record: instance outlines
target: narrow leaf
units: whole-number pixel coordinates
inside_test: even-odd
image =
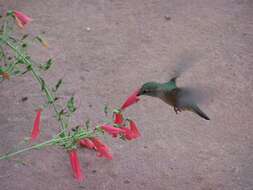
[[[45,89],[45,83],[44,79],[40,78],[41,82],[41,90],[44,91]]]
[[[50,68],[53,63],[52,59],[49,59],[46,64],[44,69],[47,70]]]
[[[23,40],[29,36],[29,34],[26,34],[22,36],[21,40]]]
[[[48,48],[48,43],[40,36],[36,36],[35,39],[39,41],[45,48]]]
[[[22,75],[23,75],[30,71],[32,66],[30,65],[28,65],[26,70],[23,72],[22,71]]]
[[[108,111],[109,109],[107,105],[105,105],[104,108],[104,112],[106,116],[108,115]]]
[[[63,81],[61,78],[60,81],[59,79],[56,85],[54,90],[53,88],[54,93],[55,92],[56,92],[62,83]]]
[[[53,63],[52,59],[49,59],[46,64],[42,65],[39,65],[39,68],[45,71],[46,71],[51,67]]]
[[[90,127],[90,120],[87,120],[85,123],[85,124],[87,131]]]
[[[74,104],[74,97],[73,96],[68,100],[67,105],[68,110],[72,113],[76,111],[76,108]]]

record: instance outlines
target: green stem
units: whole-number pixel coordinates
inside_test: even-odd
[[[0,160],[6,159],[14,156],[21,153],[35,149],[41,148],[46,146],[55,145],[65,145],[67,141],[72,140],[74,138],[78,140],[79,139],[87,138],[92,137],[93,137],[93,133],[92,132],[86,133],[88,132],[82,132],[78,134],[74,137],[75,136],[66,136],[62,138],[54,138],[58,136],[63,132],[57,134],[53,139],[46,141],[42,143],[31,146],[17,151],[16,152],[8,153],[2,156],[0,156]]]
[[[34,145],[33,146],[22,149],[15,152],[9,153],[2,156],[0,156],[0,160],[6,159],[16,155],[24,152],[27,151],[34,149],[37,149],[45,146],[52,145],[55,140],[56,139],[52,139],[47,141],[46,141],[42,143]]]
[[[30,66],[31,71],[34,77],[39,83],[41,86],[44,85],[44,91],[49,102],[53,107],[54,111],[59,119],[60,123],[61,130],[64,131],[65,137],[66,135],[65,128],[63,119],[62,118],[59,113],[55,104],[54,103],[54,99],[55,99],[52,93],[48,87],[47,84],[43,83],[43,82],[40,77],[38,73],[32,65],[32,62],[23,55],[13,44],[8,41],[6,41],[6,44],[18,54],[23,60],[27,65],[28,66]]]

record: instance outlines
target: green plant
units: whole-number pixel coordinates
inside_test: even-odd
[[[30,43],[39,42],[45,47],[49,47],[47,43],[41,36],[31,36],[28,34],[23,35],[21,38],[15,37],[13,31],[17,29],[16,25],[21,28],[25,27],[32,19],[20,11],[13,10],[3,14],[1,18],[0,39],[0,81],[9,80],[13,77],[18,76],[22,76],[26,74],[32,74],[46,100],[44,105],[37,108],[33,129],[31,135],[30,142],[34,142],[38,138],[40,131],[40,118],[44,109],[52,109],[53,113],[59,124],[59,133],[52,138],[39,144],[36,144],[23,149],[0,156],[0,159],[7,159],[18,154],[26,152],[30,150],[37,149],[49,146],[57,146],[62,148],[68,152],[75,178],[76,177],[80,182],[84,178],[81,171],[77,154],[77,149],[83,147],[96,150],[98,152],[98,156],[102,156],[108,159],[112,159],[108,146],[101,142],[98,137],[105,134],[105,132],[111,134],[113,138],[118,136],[124,140],[131,140],[141,136],[136,126],[134,121],[123,117],[122,113],[124,109],[138,101],[137,94],[136,92],[127,99],[120,109],[114,109],[112,113],[112,118],[105,123],[94,127],[90,127],[90,122],[86,120],[85,125],[73,126],[70,125],[69,121],[77,109],[74,96],[71,96],[67,102],[63,104],[58,100],[57,91],[63,83],[62,79],[57,80],[54,87],[49,86],[45,78],[43,78],[41,73],[46,72],[50,69],[53,64],[53,60],[50,58],[45,64],[41,64],[31,58],[27,50]],[[106,116],[108,115],[108,107],[105,107],[104,111]]]

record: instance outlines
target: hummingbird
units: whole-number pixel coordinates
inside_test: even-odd
[[[198,106],[192,95],[191,91],[186,88],[181,88],[177,87],[176,82],[177,77],[173,77],[170,81],[164,83],[152,82],[148,82],[144,84],[143,84],[138,93],[137,96],[145,95],[158,98],[162,100],[166,103],[173,107],[176,114],[179,112],[184,111],[190,111],[194,113],[207,120],[211,120],[210,119]]]

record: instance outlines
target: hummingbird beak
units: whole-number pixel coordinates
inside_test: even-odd
[[[140,96],[141,94],[141,90],[139,90],[136,95],[136,96]]]

